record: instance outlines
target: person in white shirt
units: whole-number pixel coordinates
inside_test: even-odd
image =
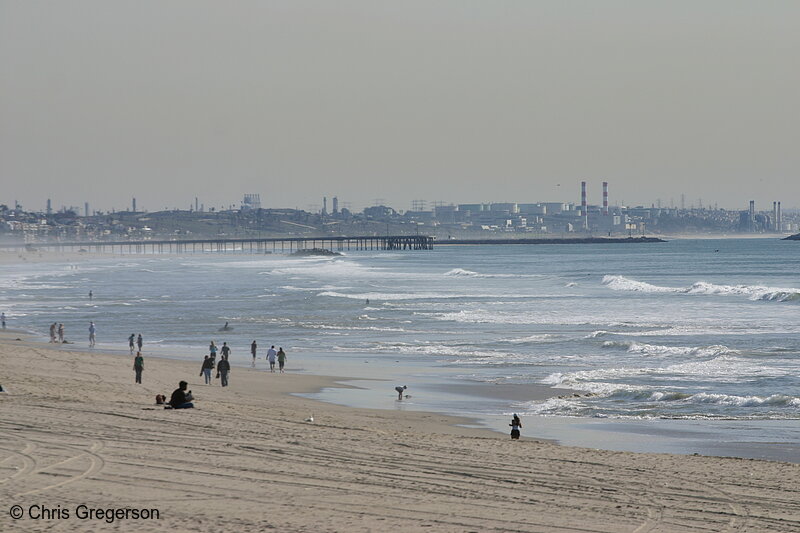
[[[266,358],[268,359],[270,367],[270,372],[275,372],[275,366],[277,354],[273,344],[273,346],[268,350]]]

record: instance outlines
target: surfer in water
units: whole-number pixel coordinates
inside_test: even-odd
[[[221,329],[220,327],[220,331],[228,331],[233,330],[233,326],[229,326],[229,322],[226,322],[224,326]]]

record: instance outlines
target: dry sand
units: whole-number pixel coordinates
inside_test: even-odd
[[[32,344],[6,334],[0,338],[0,382],[8,391],[0,394],[0,531],[343,531],[687,531],[800,531],[800,465],[741,459],[614,452],[566,447],[532,440],[511,441],[506,435],[453,426],[461,420],[434,414],[354,409],[316,402],[288,394],[334,385],[334,379],[311,375],[275,374],[234,367],[229,388],[201,385],[200,364],[146,357],[143,385],[135,385],[131,358]],[[159,520],[86,520],[75,515],[78,504],[100,509],[151,508],[159,510]],[[196,398],[196,410],[163,410],[152,404],[156,393],[170,394],[180,379],[188,380]],[[30,507],[68,510],[70,516],[47,520],[29,518]],[[11,505],[22,505],[25,516],[17,521],[10,517]],[[303,421],[313,413],[314,423]]]

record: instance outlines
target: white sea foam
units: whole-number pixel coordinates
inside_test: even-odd
[[[674,356],[715,356],[725,354],[735,354],[740,353],[723,345],[716,345],[700,347],[667,346],[647,344],[634,341],[604,341],[603,346],[607,348],[619,347],[624,348],[630,353],[636,353],[649,356],[659,355]]]
[[[722,285],[701,281],[696,282],[688,287],[670,287],[654,285],[617,275],[607,275],[603,277],[602,283],[613,290],[652,293],[678,293],[698,295],[736,295],[747,296],[750,300],[773,301],[783,302],[790,301],[800,301],[800,288],[779,288],[754,285]]]
[[[460,268],[455,268],[444,273],[445,276],[452,277],[481,278],[533,278],[544,277],[543,275],[537,274],[523,274],[501,273],[482,273]]]

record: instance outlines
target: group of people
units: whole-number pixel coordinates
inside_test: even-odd
[[[206,386],[212,383],[211,373],[216,368],[216,377],[220,379],[221,386],[225,387],[228,386],[228,379],[231,368],[228,358],[228,355],[222,355],[220,361],[216,362],[215,352],[213,357],[209,355],[204,356],[204,360],[202,364],[200,375],[204,377]]]
[[[216,367],[216,377],[219,378],[222,386],[228,386],[228,378],[231,368],[229,360],[232,351],[227,342],[223,342],[222,346],[218,348],[215,342],[212,340],[209,346],[209,354],[205,356],[201,368],[200,376],[203,376],[207,385],[212,383],[211,375]],[[284,368],[287,357],[281,346],[276,352],[274,344],[267,352],[265,358],[269,363],[271,372],[275,372],[275,364],[278,364],[279,373],[284,373]],[[250,350],[252,358],[252,367],[255,368],[258,348],[257,341],[254,340],[250,346]],[[218,351],[221,353],[220,359],[217,363],[217,355]]]
[[[65,335],[65,329],[63,323],[52,323],[49,328],[50,342],[55,343],[57,342],[62,344],[66,342]]]
[[[276,352],[274,344],[272,345],[264,358],[269,362],[271,372],[275,373],[275,364],[278,363],[280,373],[284,373],[284,368],[287,356],[282,347],[280,347]],[[257,356],[257,348],[258,348],[256,340],[251,343],[250,348],[252,359],[252,367],[255,368]]]
[[[142,352],[143,340],[142,334],[138,334],[138,338],[133,332],[128,338],[130,353],[133,354],[135,350],[135,347],[138,347],[138,352]]]

